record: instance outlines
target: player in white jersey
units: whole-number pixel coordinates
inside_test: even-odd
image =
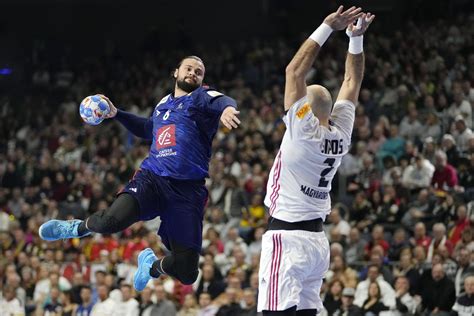
[[[323,277],[329,266],[329,244],[321,226],[331,208],[330,192],[332,180],[343,157],[349,149],[355,114],[355,105],[357,101],[364,73],[363,34],[375,17],[369,13],[362,13],[360,8],[353,7],[343,12],[342,5],[337,11],[327,16],[323,23],[303,44],[287,67],[284,104],[287,112],[284,119],[287,128],[269,177],[265,202],[269,209],[270,216],[267,230],[263,237],[259,276],[258,310],[263,311],[263,315],[315,315],[322,310],[322,304],[319,294]],[[324,87],[317,85],[306,86],[305,79],[315,60],[318,51],[333,31],[345,29],[350,39],[345,68],[345,76],[335,104],[333,105],[330,93]]]

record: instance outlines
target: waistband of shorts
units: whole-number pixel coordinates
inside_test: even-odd
[[[319,218],[311,220],[295,222],[288,222],[271,217],[270,216],[267,227],[267,230],[300,230],[312,232],[323,232],[323,219]]]

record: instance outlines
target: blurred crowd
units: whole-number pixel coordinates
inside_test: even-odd
[[[174,83],[169,75],[173,68],[189,51],[156,49],[148,45],[134,56],[123,56],[115,46],[108,45],[101,56],[93,59],[72,58],[66,54],[58,60],[49,59],[47,44],[35,47],[25,73],[25,93],[21,98],[1,97],[0,106],[0,315],[180,315],[256,315],[259,258],[267,217],[263,201],[267,177],[285,130],[283,104],[284,70],[301,41],[278,38],[194,47],[194,52],[205,60],[207,72],[205,81],[238,101],[242,126],[231,133],[222,127],[216,136],[207,184],[210,195],[205,216],[200,274],[195,284],[187,286],[165,276],[152,281],[142,293],[135,293],[132,286],[138,252],[147,247],[162,255],[168,253],[156,234],[159,220],[136,224],[119,234],[94,236],[66,241],[44,242],[37,235],[39,225],[52,218],[83,218],[108,206],[148,153],[149,143],[135,138],[116,122],[109,120],[96,127],[83,125],[78,114],[78,103],[87,95],[103,91],[118,107],[147,117],[159,99],[171,91]],[[366,74],[357,109],[351,151],[345,156],[333,184],[333,208],[324,225],[331,245],[331,263],[322,288],[323,315],[472,315],[474,311],[474,211],[474,136],[473,132],[474,80],[474,16],[459,15],[457,19],[426,24],[407,22],[404,28],[387,33],[369,32],[365,38]],[[343,76],[347,39],[341,34],[333,36],[323,48],[308,80],[328,87],[335,100]]]

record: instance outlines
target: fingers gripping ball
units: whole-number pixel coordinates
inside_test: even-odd
[[[105,99],[98,95],[95,95],[86,97],[80,104],[79,111],[80,115],[84,122],[90,125],[98,125],[104,120],[106,115],[110,113],[110,109],[109,105]]]

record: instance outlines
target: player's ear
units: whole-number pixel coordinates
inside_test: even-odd
[[[173,72],[173,76],[176,80],[177,79],[178,73],[178,69],[175,69],[174,74]]]

